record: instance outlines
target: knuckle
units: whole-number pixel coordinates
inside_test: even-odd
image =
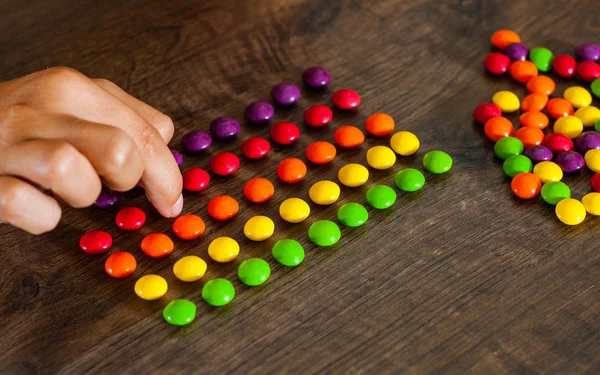
[[[174,131],[174,124],[171,118],[163,113],[158,113],[153,120],[153,124],[166,141],[168,141],[173,137]]]
[[[14,214],[16,214],[19,210],[19,206],[23,201],[25,197],[26,192],[24,186],[15,182],[10,182],[4,186],[0,195],[0,211],[5,218],[10,218]]]
[[[76,70],[72,68],[64,66],[57,66],[49,68],[44,71],[44,75],[48,78],[53,78],[65,80],[71,79],[75,79],[80,78],[82,74]]]
[[[132,139],[124,132],[118,129],[115,129],[115,134],[110,139],[107,146],[106,157],[103,162],[107,173],[114,173],[127,166],[133,157],[136,150],[136,147]]]
[[[48,174],[48,178],[52,181],[60,180],[66,178],[72,171],[78,157],[78,151],[71,144],[64,142],[60,142],[50,151],[50,154],[47,159],[49,167],[47,172]]]
[[[84,77],[81,73],[74,69],[66,67],[60,66],[47,69],[43,74],[43,83],[50,91],[51,89],[54,96],[60,96],[56,99],[60,99],[61,95],[67,96],[74,86],[82,82]]]
[[[157,130],[150,126],[145,126],[141,131],[139,135],[139,147],[143,157],[146,158],[153,158],[158,154],[160,142],[162,142],[162,140],[159,141],[160,137],[157,133]]]
[[[106,88],[111,88],[118,87],[116,84],[109,80],[104,78],[95,78],[93,79],[94,83],[95,83],[101,87]]]
[[[30,117],[34,109],[24,104],[14,104],[1,111],[0,122],[0,144],[10,144],[18,138],[18,131],[21,124],[25,124]]]

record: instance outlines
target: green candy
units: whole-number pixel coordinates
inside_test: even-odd
[[[229,280],[221,278],[216,278],[207,282],[202,289],[202,297],[204,301],[208,304],[212,306],[223,306],[231,302],[235,295],[235,290],[232,284]]]
[[[368,219],[368,212],[365,207],[360,204],[356,203],[347,203],[342,206],[338,209],[337,216],[339,221],[344,225],[348,227],[358,227],[364,224]]]
[[[305,255],[304,250],[302,246],[298,241],[291,239],[283,239],[276,242],[272,249],[272,254],[275,260],[281,264],[288,267],[293,267],[297,266],[303,262]]]
[[[600,78],[596,79],[591,83],[591,90],[594,95],[598,98],[600,98]]]
[[[541,195],[543,200],[548,204],[555,205],[562,200],[571,197],[571,192],[569,187],[565,183],[558,181],[550,182],[543,185],[541,189]]]
[[[594,128],[596,132],[600,132],[600,120],[597,120],[594,125]]]
[[[537,47],[530,50],[529,55],[529,59],[535,64],[539,71],[548,72],[550,69],[553,58],[553,54],[548,48],[542,47]]]
[[[385,209],[391,207],[395,203],[396,199],[396,193],[391,187],[383,185],[377,185],[372,187],[367,191],[366,196],[366,200],[369,205],[374,208],[379,209]]]
[[[188,300],[182,299],[172,300],[169,304],[167,304],[163,310],[163,317],[167,323],[178,326],[182,326],[186,325],[190,323],[195,319],[196,313],[196,305],[192,302]]]
[[[241,282],[249,286],[257,286],[262,284],[267,281],[270,276],[271,272],[270,268],[267,262],[260,258],[249,258],[241,263],[238,268],[238,277]]]
[[[527,156],[521,155],[510,155],[503,163],[503,169],[506,175],[512,178],[519,173],[526,172],[531,172],[533,167],[531,160]]]
[[[450,170],[452,166],[452,158],[446,153],[442,151],[438,150],[434,150],[429,152],[424,155],[423,160],[423,165],[426,170],[431,173],[437,174],[441,174],[446,172]]]
[[[411,168],[406,168],[396,173],[394,180],[396,185],[400,190],[408,192],[413,192],[421,189],[425,183],[425,178],[422,172],[418,170]]]
[[[524,151],[524,146],[522,142],[518,139],[514,137],[505,137],[499,139],[494,146],[494,151],[497,157],[503,160],[507,159],[510,155],[519,155]]]
[[[327,220],[320,220],[313,223],[310,227],[308,231],[308,236],[311,241],[316,245],[325,247],[333,245],[338,242],[341,237],[341,232],[337,224],[331,221]]]

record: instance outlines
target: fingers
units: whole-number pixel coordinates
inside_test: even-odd
[[[5,222],[22,229],[33,234],[41,234],[49,231],[55,228],[59,221],[61,216],[61,210],[56,200],[48,196],[37,189],[30,184],[17,178],[8,176],[0,176],[0,222]]]

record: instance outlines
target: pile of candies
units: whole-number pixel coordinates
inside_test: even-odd
[[[494,150],[497,157],[503,160],[503,168],[506,175],[511,178],[511,188],[515,195],[524,199],[531,199],[539,194],[546,203],[556,206],[555,213],[559,220],[568,225],[578,225],[586,218],[586,212],[592,215],[600,215],[600,146],[600,109],[592,105],[592,96],[586,88],[578,85],[567,88],[560,97],[555,95],[556,84],[549,76],[539,74],[552,71],[562,78],[572,78],[578,76],[581,81],[590,83],[593,95],[600,99],[600,46],[593,44],[581,44],[574,49],[577,59],[565,54],[555,56],[549,49],[542,47],[528,49],[514,31],[500,30],[492,34],[491,41],[494,47],[501,51],[491,53],[484,59],[484,67],[491,74],[502,75],[508,72],[515,81],[525,84],[529,93],[522,101],[511,91],[499,91],[493,95],[492,102],[479,105],[473,113],[474,120],[484,126],[485,135],[495,143]],[[586,166],[595,173],[591,181],[592,191],[579,200],[572,197],[570,188],[561,181],[564,175],[578,172]],[[512,113],[521,110],[519,120],[521,127],[515,131],[515,125],[502,114]],[[549,127],[552,118],[555,122]]]
[[[415,154],[421,145],[419,140],[412,132],[400,131],[390,136],[390,146],[373,146],[366,151],[366,164],[374,170],[385,170],[394,167],[397,155],[406,156]],[[230,176],[240,168],[240,158],[232,152],[218,152],[209,160],[210,172],[196,167],[182,171],[184,189],[191,192],[203,191],[211,182],[211,175]],[[232,117],[219,117],[210,123],[210,132],[192,131],[182,138],[182,147],[187,153],[200,155],[211,146],[213,137],[222,138],[235,137],[240,130],[240,123]],[[276,242],[270,251],[274,260],[283,266],[294,267],[303,263],[305,253],[303,246],[296,239],[284,238]],[[251,287],[265,283],[271,275],[271,268],[266,260],[259,258],[249,258],[239,264],[237,276],[242,283]],[[224,306],[234,300],[235,292],[233,284],[225,278],[216,278],[206,282],[202,288],[202,299],[211,306]],[[207,269],[207,262],[197,255],[186,255],[175,261],[172,270],[177,279],[186,282],[196,282],[203,277]],[[308,239],[317,246],[326,247],[336,244],[341,238],[340,227],[332,220],[316,220],[308,229]],[[190,300],[176,299],[167,304],[163,311],[163,318],[172,325],[186,325],[195,319],[196,305]],[[172,225],[173,234],[184,240],[192,241],[201,237],[206,229],[205,223],[199,215],[186,214],[177,218]],[[134,286],[135,294],[146,300],[160,299],[167,292],[168,286],[164,278],[155,274],[147,274],[138,278]],[[240,245],[231,237],[217,237],[207,246],[207,255],[216,263],[232,262],[240,253]],[[140,246],[143,253],[152,258],[163,258],[173,253],[175,245],[167,233],[152,233],[143,238]],[[136,258],[129,252],[114,252],[105,260],[105,270],[113,278],[126,278],[136,271]],[[208,215],[218,221],[228,221],[238,214],[241,205],[229,194],[212,197],[207,206]],[[243,191],[245,198],[254,203],[265,205],[275,194],[275,185],[266,178],[256,177],[246,181]],[[310,199],[316,205],[331,205],[339,199],[341,190],[339,184],[331,180],[322,180],[314,183],[307,192]],[[311,211],[309,203],[298,197],[289,197],[279,205],[279,214],[283,220],[292,224],[302,222],[308,218]],[[273,236],[275,229],[274,221],[266,216],[253,216],[244,224],[243,233],[250,241],[264,241]],[[285,158],[277,166],[277,174],[282,183],[293,184],[305,179],[308,170],[307,163],[297,158]],[[337,210],[337,220],[344,226],[355,228],[365,224],[369,216],[368,209],[358,203],[351,202],[343,205]],[[339,183],[352,188],[364,185],[369,177],[369,170],[364,164],[350,163],[340,167],[337,176]],[[316,141],[304,149],[308,164],[320,165],[330,163],[337,155],[336,145],[325,141]],[[91,231],[84,234],[80,241],[81,250],[91,254],[107,253],[112,244],[112,235],[103,231]],[[386,209],[394,204],[397,196],[395,190],[385,185],[374,185],[367,190],[365,200],[373,209]],[[415,168],[405,168],[395,173],[394,182],[400,191],[413,192],[420,190],[425,185],[425,175]],[[366,135],[358,127],[347,125],[335,129],[334,140],[339,148],[348,149],[362,146]],[[116,215],[116,224],[121,230],[134,231],[139,229],[146,223],[146,214],[137,207],[124,207]],[[298,126],[290,122],[276,122],[269,130],[271,141],[279,145],[290,145],[298,140],[301,132]],[[383,113],[376,113],[366,118],[365,129],[372,137],[386,137],[394,131],[395,123],[392,117]],[[246,120],[254,124],[266,124],[275,117],[275,107],[267,101],[256,101],[248,105],[244,113]],[[452,168],[452,158],[443,151],[435,150],[425,154],[422,161],[424,170],[434,174],[446,173]],[[282,83],[272,88],[272,98],[278,106],[286,107],[296,104],[302,95],[300,89],[292,83]],[[319,128],[327,126],[333,120],[333,112],[328,106],[318,104],[305,109],[304,120],[309,127]],[[266,138],[254,137],[243,140],[240,153],[247,159],[261,159],[270,152],[271,144]],[[360,105],[361,99],[358,93],[348,89],[333,92],[331,100],[334,107],[340,110],[354,110]],[[330,75],[324,68],[312,67],[304,72],[302,79],[307,89],[319,89],[330,84]],[[103,208],[114,206],[119,200],[119,195],[106,188],[96,202],[97,206]],[[180,166],[184,156],[172,149],[174,158]]]

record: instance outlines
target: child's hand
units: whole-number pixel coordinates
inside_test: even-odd
[[[53,229],[60,219],[61,211],[56,200],[42,192],[36,185],[49,190],[73,207],[91,206],[101,191],[101,181],[114,190],[125,191],[134,187],[140,180],[149,199],[161,214],[168,217],[178,216],[183,206],[181,173],[167,145],[174,133],[173,124],[169,117],[131,96],[109,81],[100,79],[91,79],[70,68],[53,68],[0,84],[0,222],[6,222],[35,234],[39,234]]]

